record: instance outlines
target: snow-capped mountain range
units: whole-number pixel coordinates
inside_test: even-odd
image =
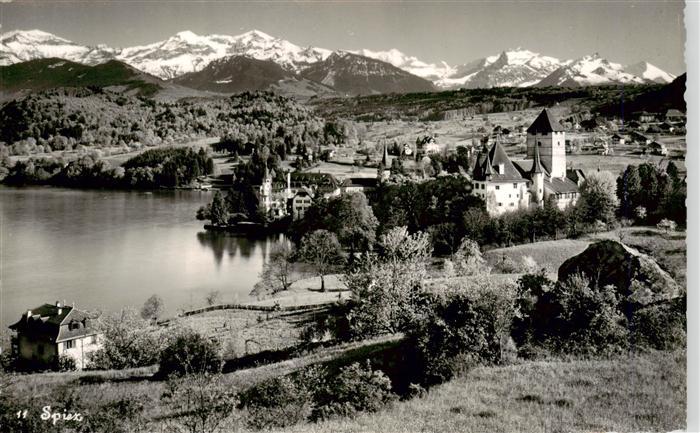
[[[521,48],[512,50],[508,50],[496,55],[484,58],[458,67],[455,73],[438,81],[439,86],[445,88],[457,87],[476,88],[505,87],[525,87],[534,85],[563,64],[556,58],[541,55]]]
[[[576,87],[607,84],[611,82],[626,84],[641,84],[647,81],[643,78],[639,77],[626,72],[622,65],[610,62],[600,56],[596,53],[576,60],[565,63],[535,85],[540,87],[553,86]]]
[[[198,35],[190,31],[182,31],[165,40],[146,45],[123,48],[115,48],[104,45],[85,46],[40,30],[15,30],[0,35],[0,65],[7,65],[40,58],[61,58],[89,65],[99,64],[111,59],[117,59],[138,69],[166,80],[202,70],[213,61],[233,56],[245,56],[255,59],[273,61],[288,71],[299,74],[312,67],[323,64],[335,51],[316,47],[302,47],[285,40],[254,30],[236,36],[222,35]],[[573,60],[561,60],[519,48],[453,67],[444,62],[428,63],[395,49],[385,51],[359,50],[337,50],[335,54],[353,53],[356,61],[362,57],[380,60],[418,77],[431,81],[440,89],[467,88],[549,86],[577,86],[612,84],[645,83],[649,82],[668,83],[676,77],[645,61],[625,67],[594,54]]]

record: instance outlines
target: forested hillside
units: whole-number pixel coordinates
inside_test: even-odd
[[[452,110],[460,110],[463,115],[472,115],[520,110],[540,106],[550,106],[566,101],[573,100],[583,109],[595,110],[598,106],[618,104],[621,98],[629,99],[642,94],[665,87],[657,84],[650,85],[596,86],[575,89],[558,87],[538,88],[512,88],[462,89],[453,91],[374,95],[349,98],[329,98],[316,101],[315,108],[320,115],[330,118],[337,117],[359,120],[375,121],[399,119],[410,120],[444,120]]]
[[[70,150],[80,146],[99,148],[122,147],[124,151],[205,136],[233,136],[244,142],[263,144],[268,140],[276,139],[291,146],[298,144],[303,139],[316,139],[322,136],[323,121],[293,100],[265,92],[239,94],[229,98],[181,100],[175,103],[158,102],[144,97],[128,96],[97,88],[66,88],[45,91],[0,105],[0,149],[3,153],[19,155],[56,150]]]

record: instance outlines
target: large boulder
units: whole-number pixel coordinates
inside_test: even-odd
[[[558,281],[564,281],[570,276],[577,273],[583,274],[590,280],[593,287],[615,286],[623,299],[632,304],[636,304],[641,306],[656,302],[669,300],[680,295],[682,289],[667,272],[660,268],[653,258],[621,243],[613,240],[602,240],[592,244],[582,253],[567,260],[561,265],[558,271]]]

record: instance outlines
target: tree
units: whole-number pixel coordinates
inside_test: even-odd
[[[525,348],[531,345],[538,345],[557,352],[571,354],[584,353],[591,354],[617,350],[628,345],[628,333],[624,315],[620,309],[617,291],[614,286],[592,287],[589,280],[582,274],[574,274],[564,281],[554,282],[549,280],[543,270],[537,274],[525,274],[518,282],[518,291],[517,306],[520,313],[513,322],[513,336],[520,346]]]
[[[670,231],[675,231],[676,229],[676,224],[674,221],[667,219],[663,219],[657,224],[657,228],[663,230],[667,233]]]
[[[613,221],[618,204],[618,199],[616,193],[616,181],[614,177],[610,172],[604,171],[597,171],[588,173],[580,191],[580,197],[577,203],[577,208],[582,221],[586,223],[592,223],[598,220],[608,223]]]
[[[429,227],[428,231],[430,235],[433,247],[436,253],[441,254],[448,254],[452,255],[459,246],[459,238],[457,234],[457,226],[453,223],[440,223]]]
[[[162,313],[164,308],[164,304],[163,299],[159,296],[154,294],[146,300],[140,312],[141,317],[146,320],[150,320],[155,321],[159,318]]]
[[[255,286],[253,293],[258,294],[268,293],[273,295],[279,292],[288,291],[294,280],[292,274],[292,267],[293,269],[292,258],[294,252],[289,244],[285,242],[272,247],[268,260],[264,265],[260,275],[260,280]]]
[[[475,241],[479,244],[484,244],[485,238],[485,228],[489,225],[490,219],[488,214],[484,208],[473,207],[464,212],[463,217],[463,224],[465,228],[465,236]]]
[[[191,330],[183,330],[180,334],[175,337],[170,343],[166,345],[160,354],[158,374],[162,377],[168,377],[172,375],[180,376],[194,374],[212,374],[219,373],[222,366],[221,351],[218,344]]]
[[[298,239],[311,232],[320,229],[327,230],[335,234],[342,245],[350,250],[352,258],[353,253],[367,250],[375,242],[378,222],[371,207],[370,207],[364,194],[359,192],[342,195],[315,203],[305,214],[304,218],[295,224],[293,235]]]
[[[666,168],[666,172],[669,177],[671,180],[674,187],[678,187],[677,186],[681,181],[680,173],[678,168],[676,164],[672,161],[669,161],[669,162]]]
[[[210,291],[205,297],[205,300],[208,306],[212,306],[221,302],[221,292],[217,290],[212,290],[214,291]]]
[[[167,342],[160,328],[155,326],[149,321],[144,320],[135,310],[128,308],[113,315],[100,317],[97,325],[103,336],[103,346],[92,354],[90,360],[92,368],[103,369],[121,369],[148,366],[157,363],[161,347]]]
[[[326,230],[317,230],[302,238],[299,254],[303,261],[313,266],[317,275],[321,280],[321,291],[325,291],[325,283],[324,276],[329,273],[334,266],[340,261],[341,253],[341,247],[336,235]]]
[[[628,165],[624,172],[621,176],[617,178],[617,197],[620,201],[620,215],[624,217],[630,218],[634,217],[634,210],[638,203],[641,195],[642,185],[642,181],[639,176],[639,172],[636,166],[632,165]]]
[[[477,243],[467,237],[463,238],[457,251],[453,256],[453,260],[456,274],[460,276],[479,275],[477,274],[489,273],[490,270],[483,257]]]
[[[212,224],[216,226],[224,226],[228,224],[229,213],[223,196],[220,191],[217,190],[213,198],[213,200],[209,214]]]
[[[212,433],[219,431],[222,423],[230,417],[237,404],[236,393],[222,379],[222,375],[217,373],[200,373],[183,377],[175,376],[170,378],[166,384],[166,389],[162,396],[162,400],[174,416],[167,421],[168,431],[175,431],[193,433],[207,432]]]
[[[432,252],[429,236],[424,233],[409,234],[406,227],[398,227],[391,230],[379,239],[379,253],[366,253],[353,268],[348,270],[344,276],[345,283],[352,292],[352,307],[348,317],[352,336],[359,338],[386,333],[401,332],[421,312],[420,297],[423,292],[423,281],[427,275],[427,268]]]

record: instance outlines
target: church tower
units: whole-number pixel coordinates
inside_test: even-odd
[[[272,175],[266,165],[263,181],[259,189],[260,203],[265,213],[267,213],[271,210],[272,206],[272,181],[273,183]]]
[[[543,110],[532,124],[527,130],[527,158],[534,159],[537,152],[541,163],[552,178],[566,178],[566,165],[565,134],[564,129],[546,108]]]

